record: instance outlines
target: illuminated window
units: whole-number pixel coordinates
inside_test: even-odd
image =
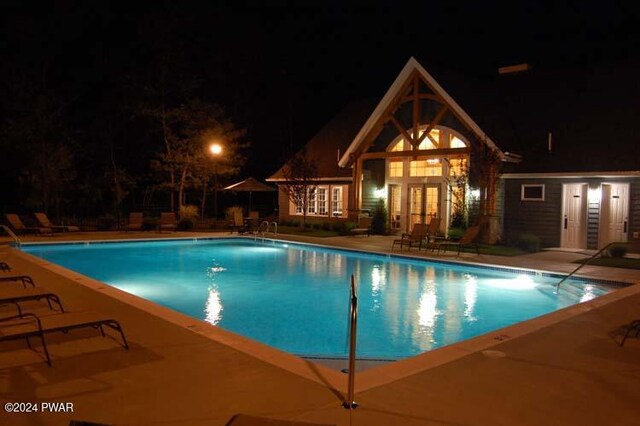
[[[416,160],[410,162],[410,168],[409,172],[410,176],[415,177],[438,176],[442,176],[442,165],[440,160],[436,159],[431,159],[427,160]]]
[[[332,188],[332,195],[331,204],[332,216],[337,217],[343,217],[343,188],[340,186]]]
[[[450,176],[458,177],[464,175],[467,169],[467,163],[466,159],[459,158],[457,159],[450,159],[449,162],[450,166],[449,173]]]
[[[466,144],[460,139],[457,137],[453,135],[451,135],[450,146],[452,148],[466,148]]]
[[[436,149],[437,147],[429,137],[425,137],[425,138],[420,144],[418,149],[423,150]],[[429,133],[430,136],[439,144],[440,131],[437,129],[432,129]],[[424,129],[418,132],[421,137],[424,133]]]
[[[308,198],[308,206],[307,213],[311,215],[315,215],[317,212],[316,201],[317,203],[316,196],[316,191],[311,192],[310,190]]]
[[[317,190],[316,202],[317,204],[317,211],[318,215],[325,216],[327,215],[327,209],[328,205],[327,194],[328,188],[324,187],[319,187]]]
[[[389,161],[389,177],[402,177],[403,175],[403,161],[399,160],[401,161]]]
[[[396,144],[391,147],[388,151],[395,152],[404,150],[404,139],[400,139]]]

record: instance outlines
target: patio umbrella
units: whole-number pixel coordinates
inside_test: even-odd
[[[251,211],[251,196],[252,192],[268,192],[277,191],[277,189],[262,183],[252,177],[250,177],[242,181],[223,188],[225,190],[235,191],[242,192],[249,192],[249,211]]]

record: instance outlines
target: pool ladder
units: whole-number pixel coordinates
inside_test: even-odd
[[[0,225],[1,228],[5,230],[5,231],[14,241],[17,246],[17,247],[21,247],[21,241],[17,235],[8,227],[5,225]]]
[[[276,221],[271,222],[267,221],[263,221],[260,225],[256,232],[254,234],[254,241],[256,241],[257,240],[259,235],[261,236],[263,243],[265,238],[265,234],[269,233],[269,229],[273,226],[273,230],[272,233],[274,237],[276,237],[278,232],[278,225]]]

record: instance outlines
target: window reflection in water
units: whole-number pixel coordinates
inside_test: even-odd
[[[464,274],[465,284],[465,288],[464,292],[465,306],[463,314],[466,319],[471,322],[476,321],[477,319],[474,314],[474,310],[477,298],[477,282],[476,277],[468,274]]]

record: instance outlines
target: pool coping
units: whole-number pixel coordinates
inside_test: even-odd
[[[93,290],[202,336],[292,373],[342,392],[346,394],[346,376],[342,373],[303,358],[275,348],[157,304],[23,251],[13,249],[14,253],[26,260]],[[639,282],[631,283],[595,279],[584,276],[576,276],[594,282],[628,284],[597,298],[570,306],[538,317],[502,328],[434,350],[359,372],[356,379],[356,392],[361,392],[390,383],[473,354],[489,350],[505,341],[521,337],[557,323],[640,292]],[[362,250],[312,243],[273,239],[268,239],[282,243],[311,246],[392,257],[447,264],[462,264],[466,266],[529,273],[542,273],[559,277],[566,275],[555,272],[474,262],[438,260],[411,255]],[[208,236],[195,238],[187,237],[167,238],[71,241],[27,243],[22,245],[94,244],[107,243],[223,239],[253,239],[252,237]]]

